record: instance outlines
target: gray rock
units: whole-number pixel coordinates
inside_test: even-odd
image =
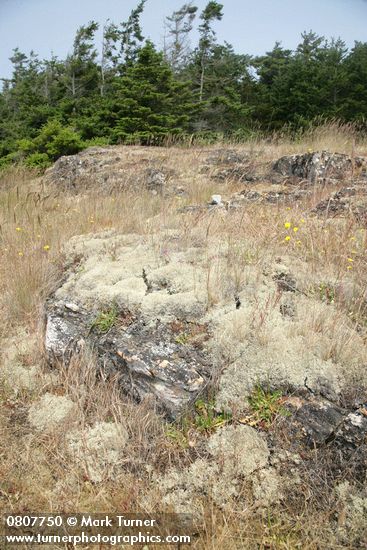
[[[255,173],[253,162],[249,153],[245,153],[241,154],[233,150],[224,149],[219,151],[214,152],[213,155],[206,160],[207,165],[203,167],[203,171],[206,172],[210,171],[212,179],[219,182],[234,181],[251,183],[257,181],[258,178]],[[213,171],[213,166],[216,167]]]
[[[367,189],[358,185],[351,187],[346,187],[332,194],[327,198],[318,203],[315,208],[312,209],[311,212],[328,217],[338,216],[348,214],[354,214],[358,220],[363,223],[367,220]]]
[[[316,183],[321,180],[325,182],[357,177],[366,171],[367,163],[366,159],[361,157],[352,158],[347,155],[324,151],[320,152],[315,152],[299,155],[285,156],[276,161],[273,167],[273,171],[283,176],[295,176],[302,179],[306,179],[313,183]]]
[[[43,179],[44,183],[57,186],[59,188],[66,189],[70,191],[77,191],[81,188],[89,187],[95,183],[103,184],[113,179],[115,175],[114,168],[120,161],[120,156],[116,155],[114,148],[93,147],[74,155],[62,156],[46,171]]]
[[[155,193],[162,193],[163,188],[166,182],[166,174],[160,170],[156,169],[151,169],[147,169],[144,175],[144,181],[146,188]]]
[[[47,308],[47,319],[45,341],[50,362],[61,361],[67,364],[73,354],[78,353],[86,347],[96,352],[98,367],[106,373],[118,376],[121,389],[139,402],[147,396],[155,397],[159,408],[171,417],[175,417],[181,412],[205,389],[209,374],[208,362],[204,354],[200,349],[187,345],[183,346],[177,341],[177,337],[169,325],[157,322],[155,328],[149,327],[140,319],[131,317],[129,312],[120,312],[117,326],[111,327],[107,334],[102,334],[97,327],[92,328],[96,313],[80,308],[78,312],[74,312],[51,300]],[[125,326],[124,321],[129,315],[129,325]]]
[[[241,164],[248,161],[249,157],[248,153],[241,154],[234,150],[228,149],[223,149],[216,151],[214,151],[212,155],[205,160],[208,165],[216,165]]]
[[[113,190],[120,190],[130,186],[146,188],[156,194],[161,193],[168,180],[173,174],[173,170],[166,170],[161,167],[157,168],[155,160],[150,160],[148,167],[144,161],[136,163],[133,171],[126,154],[121,146],[108,146],[106,147],[91,147],[77,154],[60,157],[45,173],[43,180],[45,184],[57,189],[65,190],[77,193],[98,187],[98,191],[107,193]]]

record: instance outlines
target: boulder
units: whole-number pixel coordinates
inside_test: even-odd
[[[350,179],[352,180],[366,177],[367,162],[365,158],[361,157],[349,157],[348,155],[336,153],[330,153],[326,151],[312,152],[300,155],[283,156],[273,164],[273,171],[281,176],[288,177],[296,176],[298,178],[308,180],[312,183],[317,183],[321,181],[331,183],[337,181]]]
[[[72,355],[81,351],[87,347],[97,353],[97,367],[109,375],[117,375],[121,389],[139,402],[147,396],[156,398],[159,409],[174,418],[197,397],[199,392],[203,392],[208,381],[209,374],[208,363],[204,353],[198,348],[188,345],[181,345],[179,337],[171,325],[157,321],[154,327],[149,327],[138,314],[135,318],[129,310],[119,310],[116,316],[116,325],[111,327],[107,333],[101,332],[95,324],[96,314],[82,308],[76,313],[69,310],[63,302],[56,303],[51,300],[47,308],[46,349],[52,362],[60,361],[68,363]]]
[[[105,147],[91,147],[77,154],[60,157],[51,167],[46,170],[43,180],[45,184],[58,189],[76,193],[97,187],[100,192],[109,192],[124,189],[130,186],[146,188],[155,194],[162,193],[169,178],[173,176],[173,171],[157,165],[158,161],[153,159],[140,158],[138,162],[133,162],[123,146],[109,146]]]
[[[336,192],[331,194],[329,197],[319,202],[312,210],[312,212],[323,216],[330,217],[343,216],[352,214],[362,224],[367,224],[367,187],[355,185],[355,186],[343,188]]]
[[[255,182],[258,178],[255,173],[255,169],[251,155],[248,153],[240,153],[234,150],[228,149],[223,149],[218,151],[214,151],[212,155],[206,159],[206,164],[203,168],[204,172],[210,172],[211,178],[219,182]]]
[[[206,308],[203,280],[205,275],[200,268],[195,269],[181,257],[166,264],[166,254],[158,265],[154,246],[148,245],[140,238],[103,234],[90,238],[74,238],[69,246],[77,256],[84,253],[81,265],[70,271],[63,284],[48,301],[46,307],[46,318],[45,347],[51,362],[69,362],[72,355],[92,348],[96,355],[97,368],[118,376],[121,389],[139,402],[147,396],[156,399],[159,408],[171,417],[177,416],[205,389],[210,377],[209,359],[201,344],[205,341],[207,330],[203,318]],[[111,247],[114,251],[112,257],[108,251]]]

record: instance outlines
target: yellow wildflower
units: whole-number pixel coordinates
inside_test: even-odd
[[[21,252],[18,252],[18,254],[21,258],[23,256],[23,252],[19,251]]]
[[[46,252],[47,251],[50,249],[50,246],[48,245],[44,245],[43,248]]]
[[[348,270],[351,270],[352,268],[351,264],[350,266],[349,264],[347,267]]]
[[[295,233],[300,229],[298,227],[294,227],[293,230]]]
[[[348,262],[353,262],[354,260],[352,258],[348,258]]]
[[[291,227],[291,223],[287,222],[285,222],[284,225],[285,228],[288,229]]]
[[[19,232],[23,231],[22,230],[22,228],[20,227],[16,227],[16,231]]]
[[[291,238],[289,235],[285,237],[285,241],[287,242],[291,240]]]

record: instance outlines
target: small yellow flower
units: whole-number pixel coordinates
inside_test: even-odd
[[[20,227],[16,227],[16,231],[19,232],[23,231],[22,230],[22,228]]]
[[[351,253],[353,254],[357,254],[357,251],[356,250],[352,250]]]
[[[19,251],[18,254],[21,258],[24,254],[22,253],[24,252]]]
[[[302,243],[300,240],[297,240],[296,243],[299,247]]]
[[[50,246],[48,245],[44,245],[43,248],[43,250],[48,251],[50,248]]]
[[[295,233],[300,229],[298,227],[294,227],[293,230]]]
[[[353,235],[350,239],[350,240],[355,241],[356,239],[355,235],[354,237]]]
[[[302,222],[300,223],[305,223],[305,219],[302,218],[300,221]]]
[[[348,270],[351,270],[352,268],[351,264],[350,266],[349,264],[347,267]]]
[[[285,237],[285,241],[288,242],[292,239],[291,238],[289,235]]]
[[[285,222],[284,225],[285,228],[288,229],[291,227],[291,223],[287,222]]]
[[[348,262],[353,262],[354,260],[352,258],[348,258]]]

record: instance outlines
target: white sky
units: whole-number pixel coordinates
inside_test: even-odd
[[[216,28],[219,42],[225,40],[233,45],[237,53],[262,54],[272,48],[276,40],[280,40],[284,47],[294,49],[300,40],[300,34],[305,30],[312,30],[327,37],[342,37],[349,47],[353,46],[354,40],[367,41],[367,0],[220,0],[224,7],[224,19],[216,24]],[[13,48],[18,47],[27,54],[32,49],[43,58],[49,57],[52,52],[62,59],[70,51],[76,29],[91,20],[96,20],[102,24],[108,18],[117,23],[123,21],[137,4],[137,0],[0,0],[0,77],[9,77],[11,73],[11,65],[8,59],[11,55]],[[142,20],[145,36],[152,39],[154,43],[161,45],[163,37],[163,19],[188,0],[148,0]],[[193,2],[201,10],[207,4],[207,0],[198,0]]]

